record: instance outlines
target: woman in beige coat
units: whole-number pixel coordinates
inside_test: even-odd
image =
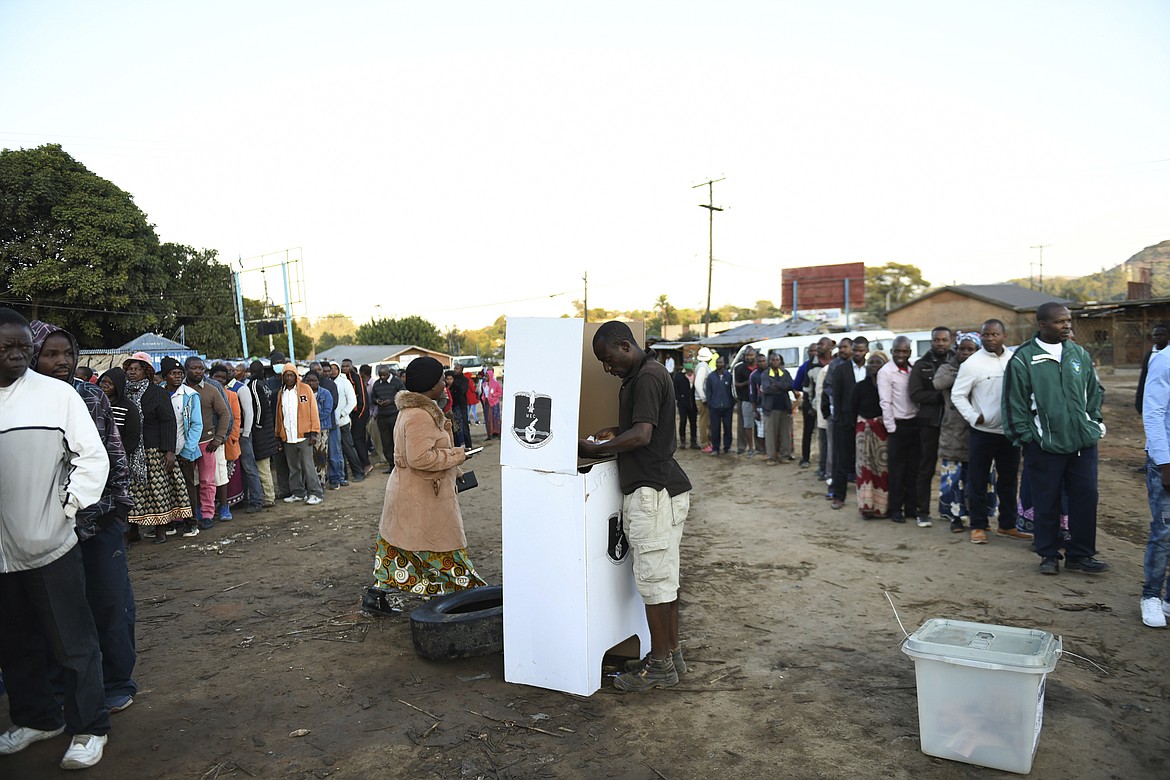
[[[406,391],[400,391],[394,399],[399,412],[394,431],[394,467],[387,483],[373,570],[376,582],[363,599],[364,609],[392,615],[402,610],[386,601],[387,590],[426,598],[484,585],[467,555],[466,542],[456,491],[456,479],[467,456],[463,447],[454,446],[451,425],[436,403],[446,389],[442,365],[430,356],[413,359],[407,370]]]

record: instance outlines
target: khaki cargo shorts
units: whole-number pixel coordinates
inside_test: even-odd
[[[679,550],[685,522],[689,509],[689,490],[671,498],[665,489],[657,491],[650,487],[641,487],[623,498],[623,526],[633,558],[633,571],[636,586],[646,605],[672,602],[676,599],[679,587]]]

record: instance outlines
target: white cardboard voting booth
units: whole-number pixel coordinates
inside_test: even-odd
[[[643,603],[634,586],[628,546],[621,532],[621,494],[615,460],[582,465],[577,456],[577,439],[618,422],[619,379],[606,374],[592,353],[591,342],[599,324],[564,318],[509,318],[507,324],[507,370],[502,411],[502,518],[504,613],[504,674],[507,681],[589,696],[600,688],[602,659],[608,650],[634,636],[648,649],[649,635]],[[643,325],[630,323],[636,339],[642,345]]]

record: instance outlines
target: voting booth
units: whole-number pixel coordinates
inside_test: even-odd
[[[592,339],[600,324],[565,318],[509,318],[501,437],[504,621],[504,674],[507,681],[589,696],[601,686],[602,659],[608,650],[636,636],[643,651],[651,646],[643,603],[634,585],[628,544],[621,530],[621,494],[615,460],[579,461],[577,440],[618,422],[619,379],[606,373],[592,351]],[[629,323],[637,342],[644,347],[642,323]]]

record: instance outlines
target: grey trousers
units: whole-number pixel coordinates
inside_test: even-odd
[[[765,415],[765,434],[766,456],[769,460],[777,459],[777,449],[781,458],[791,457],[793,448],[792,429],[792,416],[790,412],[781,410],[773,410]]]
[[[323,496],[323,490],[317,475],[313,457],[313,448],[309,441],[306,439],[294,444],[284,442],[283,449],[289,472],[289,485],[290,495],[302,497],[309,495]]]

